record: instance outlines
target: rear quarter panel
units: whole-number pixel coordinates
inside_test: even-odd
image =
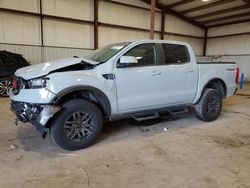
[[[199,79],[196,97],[194,101],[192,102],[194,103],[198,102],[199,99],[202,93],[204,88],[211,80],[216,79],[221,79],[226,84],[227,92],[227,97],[234,95],[235,90],[237,87],[236,83],[235,82],[235,71],[236,65],[234,64],[227,64],[211,63],[207,64],[203,63],[199,63],[201,64],[198,64],[199,75]]]

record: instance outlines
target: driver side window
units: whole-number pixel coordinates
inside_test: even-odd
[[[155,45],[153,44],[142,44],[133,48],[124,54],[124,56],[132,56],[136,58],[138,62],[139,63],[133,64],[121,64],[120,61],[117,63],[117,67],[120,68],[133,67],[137,67],[148,66],[155,65],[156,63],[156,54]]]

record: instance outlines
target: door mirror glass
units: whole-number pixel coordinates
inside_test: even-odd
[[[138,63],[138,59],[137,61],[136,57],[132,56],[122,56],[120,59],[120,63],[123,64],[134,64]]]

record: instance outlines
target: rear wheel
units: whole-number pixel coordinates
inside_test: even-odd
[[[0,79],[0,96],[3,97],[8,97],[8,94],[13,87],[13,83],[11,79],[9,78],[4,78]]]
[[[198,104],[194,105],[195,113],[196,117],[200,119],[201,120],[208,122],[215,121],[213,120],[217,119],[220,114],[222,106],[222,95],[220,94],[218,90],[212,89],[206,89],[203,94]]]
[[[67,102],[63,104],[63,108],[61,112],[56,116],[53,122],[51,129],[51,134],[54,141],[61,147],[67,150],[76,150],[85,148],[93,144],[100,134],[102,129],[102,115],[99,109],[92,103],[82,99],[75,99]]]

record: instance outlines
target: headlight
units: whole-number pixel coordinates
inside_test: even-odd
[[[28,81],[29,87],[32,88],[44,88],[46,85],[46,78],[36,78],[38,79],[33,79]]]

